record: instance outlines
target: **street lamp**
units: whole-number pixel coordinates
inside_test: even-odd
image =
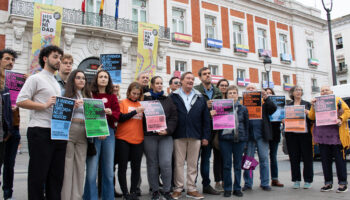
[[[272,62],[270,57],[265,56],[263,62],[265,70],[267,74],[267,87],[270,88],[269,81],[269,73],[271,70],[271,66]]]
[[[322,0],[323,7],[326,12],[327,12],[327,16],[328,28],[329,35],[330,51],[331,55],[332,73],[333,85],[337,85],[336,74],[336,69],[334,57],[333,42],[332,36],[331,23],[331,18],[330,13],[332,10],[333,4],[333,0],[326,0],[326,3]]]

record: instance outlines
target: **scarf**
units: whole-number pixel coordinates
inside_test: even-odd
[[[153,99],[160,99],[158,98],[164,95],[164,91],[158,92],[160,93],[155,93],[152,88],[151,90],[150,88],[149,92],[150,92]]]

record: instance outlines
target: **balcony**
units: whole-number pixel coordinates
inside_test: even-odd
[[[216,51],[216,52],[220,51],[223,46],[223,44],[222,40],[219,40],[210,38],[206,38],[205,41],[205,48],[208,50],[212,51]]]
[[[188,46],[186,47],[190,46],[190,45],[192,41],[192,35],[186,34],[175,32],[173,33],[172,34],[172,40],[173,44],[174,44],[182,46]]]
[[[308,65],[311,67],[315,67],[316,68],[319,64],[319,60],[314,58],[309,58],[308,61]]]
[[[338,66],[336,70],[336,73],[337,75],[346,74],[348,71],[347,65],[341,65],[343,66]]]
[[[258,49],[259,58],[263,59],[263,58],[267,57],[271,58],[272,57],[272,53],[271,50],[262,49]]]
[[[290,54],[281,53],[280,55],[280,59],[281,63],[288,64],[290,64],[292,61],[292,55]]]
[[[234,53],[237,55],[242,56],[247,56],[247,55],[249,52],[249,46],[247,45],[237,44],[233,44],[234,49]]]
[[[317,93],[320,92],[320,87],[316,86],[312,86],[312,88],[311,88],[313,93]]]
[[[138,22],[123,18],[117,18],[117,19],[113,16],[102,14],[104,15],[99,15],[98,13],[94,13],[88,12],[83,13],[82,11],[78,10],[63,8],[63,18],[62,20],[63,24],[84,25],[84,26],[99,27],[129,34],[133,34],[133,36],[137,37],[138,31]],[[11,3],[10,13],[12,17],[17,16],[31,19],[32,22],[34,14],[34,2],[30,2],[18,0],[13,0]],[[159,37],[162,39],[166,39],[170,40],[170,29],[165,27],[159,26]]]

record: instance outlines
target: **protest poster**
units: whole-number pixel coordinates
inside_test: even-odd
[[[269,96],[270,99],[274,102],[277,107],[277,110],[271,115],[270,116],[270,121],[273,122],[281,122],[285,117],[285,111],[284,109],[286,100],[285,96]]]
[[[16,101],[19,93],[25,81],[25,75],[20,73],[12,72],[14,71],[5,70],[5,82],[6,86],[9,90],[10,96],[11,105],[14,106],[16,105]]]
[[[323,96],[315,97],[316,101],[314,108],[315,108],[316,124],[316,126],[320,126],[331,125],[337,124],[337,119],[338,119],[337,115],[336,100],[335,95],[325,95]]]
[[[69,138],[69,133],[71,122],[74,107],[75,101],[75,100],[67,98],[61,97],[56,97],[56,102],[53,108],[53,110],[51,122],[51,139],[54,140],[68,140]]]
[[[262,118],[262,96],[261,92],[256,91],[253,91],[249,92],[244,92],[243,95],[243,105],[247,108],[249,116],[249,120],[263,119]]]
[[[111,77],[113,84],[121,84],[121,73],[122,55],[120,54],[101,54],[100,57],[100,61],[102,65],[102,69],[108,71]]]
[[[306,125],[305,106],[303,105],[296,105],[294,106],[285,106],[285,132],[297,132],[303,133],[307,132]]]
[[[232,129],[236,128],[235,127],[235,123],[234,106],[234,101],[231,99],[222,99],[218,100],[214,99],[212,105],[212,109],[216,111],[216,115],[213,116],[213,130]]]
[[[84,107],[85,125],[87,137],[109,136],[109,130],[105,112],[104,110],[105,108],[102,99],[83,99],[84,103]]]
[[[165,130],[167,127],[166,123],[166,119],[164,111],[162,106],[160,102],[158,101],[140,101],[141,105],[145,108],[144,114],[145,114],[147,129],[147,131],[156,131]]]

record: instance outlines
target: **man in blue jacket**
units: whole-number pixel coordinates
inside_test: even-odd
[[[202,94],[193,88],[194,80],[194,75],[190,72],[186,72],[181,77],[181,84],[182,86],[171,94],[172,99],[177,108],[178,118],[177,128],[173,134],[174,140],[174,180],[175,188],[172,197],[176,199],[180,198],[184,185],[184,168],[185,160],[187,163],[187,197],[197,199],[203,199],[204,197],[197,190],[195,182],[197,174],[197,166],[199,153],[201,145],[207,146],[210,135],[210,116],[207,104]]]

